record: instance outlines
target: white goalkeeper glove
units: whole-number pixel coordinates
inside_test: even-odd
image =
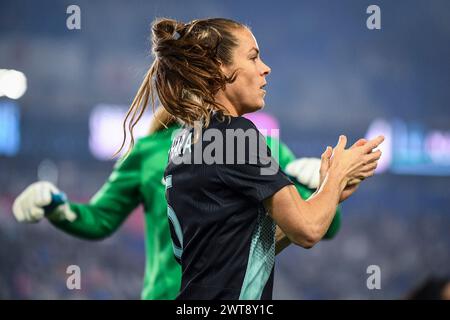
[[[316,189],[319,187],[320,179],[320,173],[321,159],[317,158],[299,158],[289,163],[286,168],[285,172],[295,178],[301,183],[311,189]]]
[[[61,197],[61,191],[49,182],[43,181],[41,182],[36,182],[27,187],[15,200],[13,204],[12,210],[15,217],[18,222],[25,222],[30,223],[37,222],[43,219],[44,216],[53,221],[59,221],[66,220],[71,222],[75,220],[77,216],[73,211],[71,211],[67,201],[59,199],[60,204],[55,203],[55,195]],[[54,207],[52,210],[48,210],[52,207]]]

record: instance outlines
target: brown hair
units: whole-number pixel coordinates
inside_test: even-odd
[[[170,114],[161,106],[157,108],[155,112],[149,128],[148,133],[150,135],[156,132],[161,131],[172,125],[176,122],[176,119]]]
[[[238,44],[237,38],[233,35],[233,31],[246,26],[233,20],[218,18],[195,20],[187,24],[170,19],[164,19],[155,20],[152,25],[152,52],[155,58],[144,79],[128,111],[123,123],[124,138],[118,153],[123,148],[126,140],[126,129],[128,120],[128,130],[131,136],[131,141],[128,151],[134,146],[133,129],[142,116],[150,99],[154,109],[155,103],[155,90],[162,105],[171,115],[188,125],[193,126],[195,121],[200,121],[205,128],[209,125],[210,114],[215,111],[219,111],[226,116],[228,112],[220,103],[216,102],[214,97],[220,89],[225,89],[225,84],[235,81],[237,70],[230,76],[225,75],[221,69],[220,65],[231,65],[233,57],[233,50]]]

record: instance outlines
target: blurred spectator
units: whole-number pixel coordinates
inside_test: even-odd
[[[427,279],[415,289],[407,296],[407,299],[412,300],[450,300],[450,277],[431,277]]]

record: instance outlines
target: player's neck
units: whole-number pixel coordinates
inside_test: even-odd
[[[215,97],[215,101],[219,103],[220,105],[224,106],[228,113],[228,115],[230,115],[234,117],[237,117],[241,115],[231,102],[226,96],[224,92],[223,91],[219,91],[216,95]]]

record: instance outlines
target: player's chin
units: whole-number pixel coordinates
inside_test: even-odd
[[[264,108],[265,106],[265,102],[264,97],[260,97],[262,98],[257,99],[254,104],[254,111],[256,111]]]
[[[259,110],[263,109],[265,106],[265,102],[263,97],[259,103],[258,103],[256,107],[256,111]]]

